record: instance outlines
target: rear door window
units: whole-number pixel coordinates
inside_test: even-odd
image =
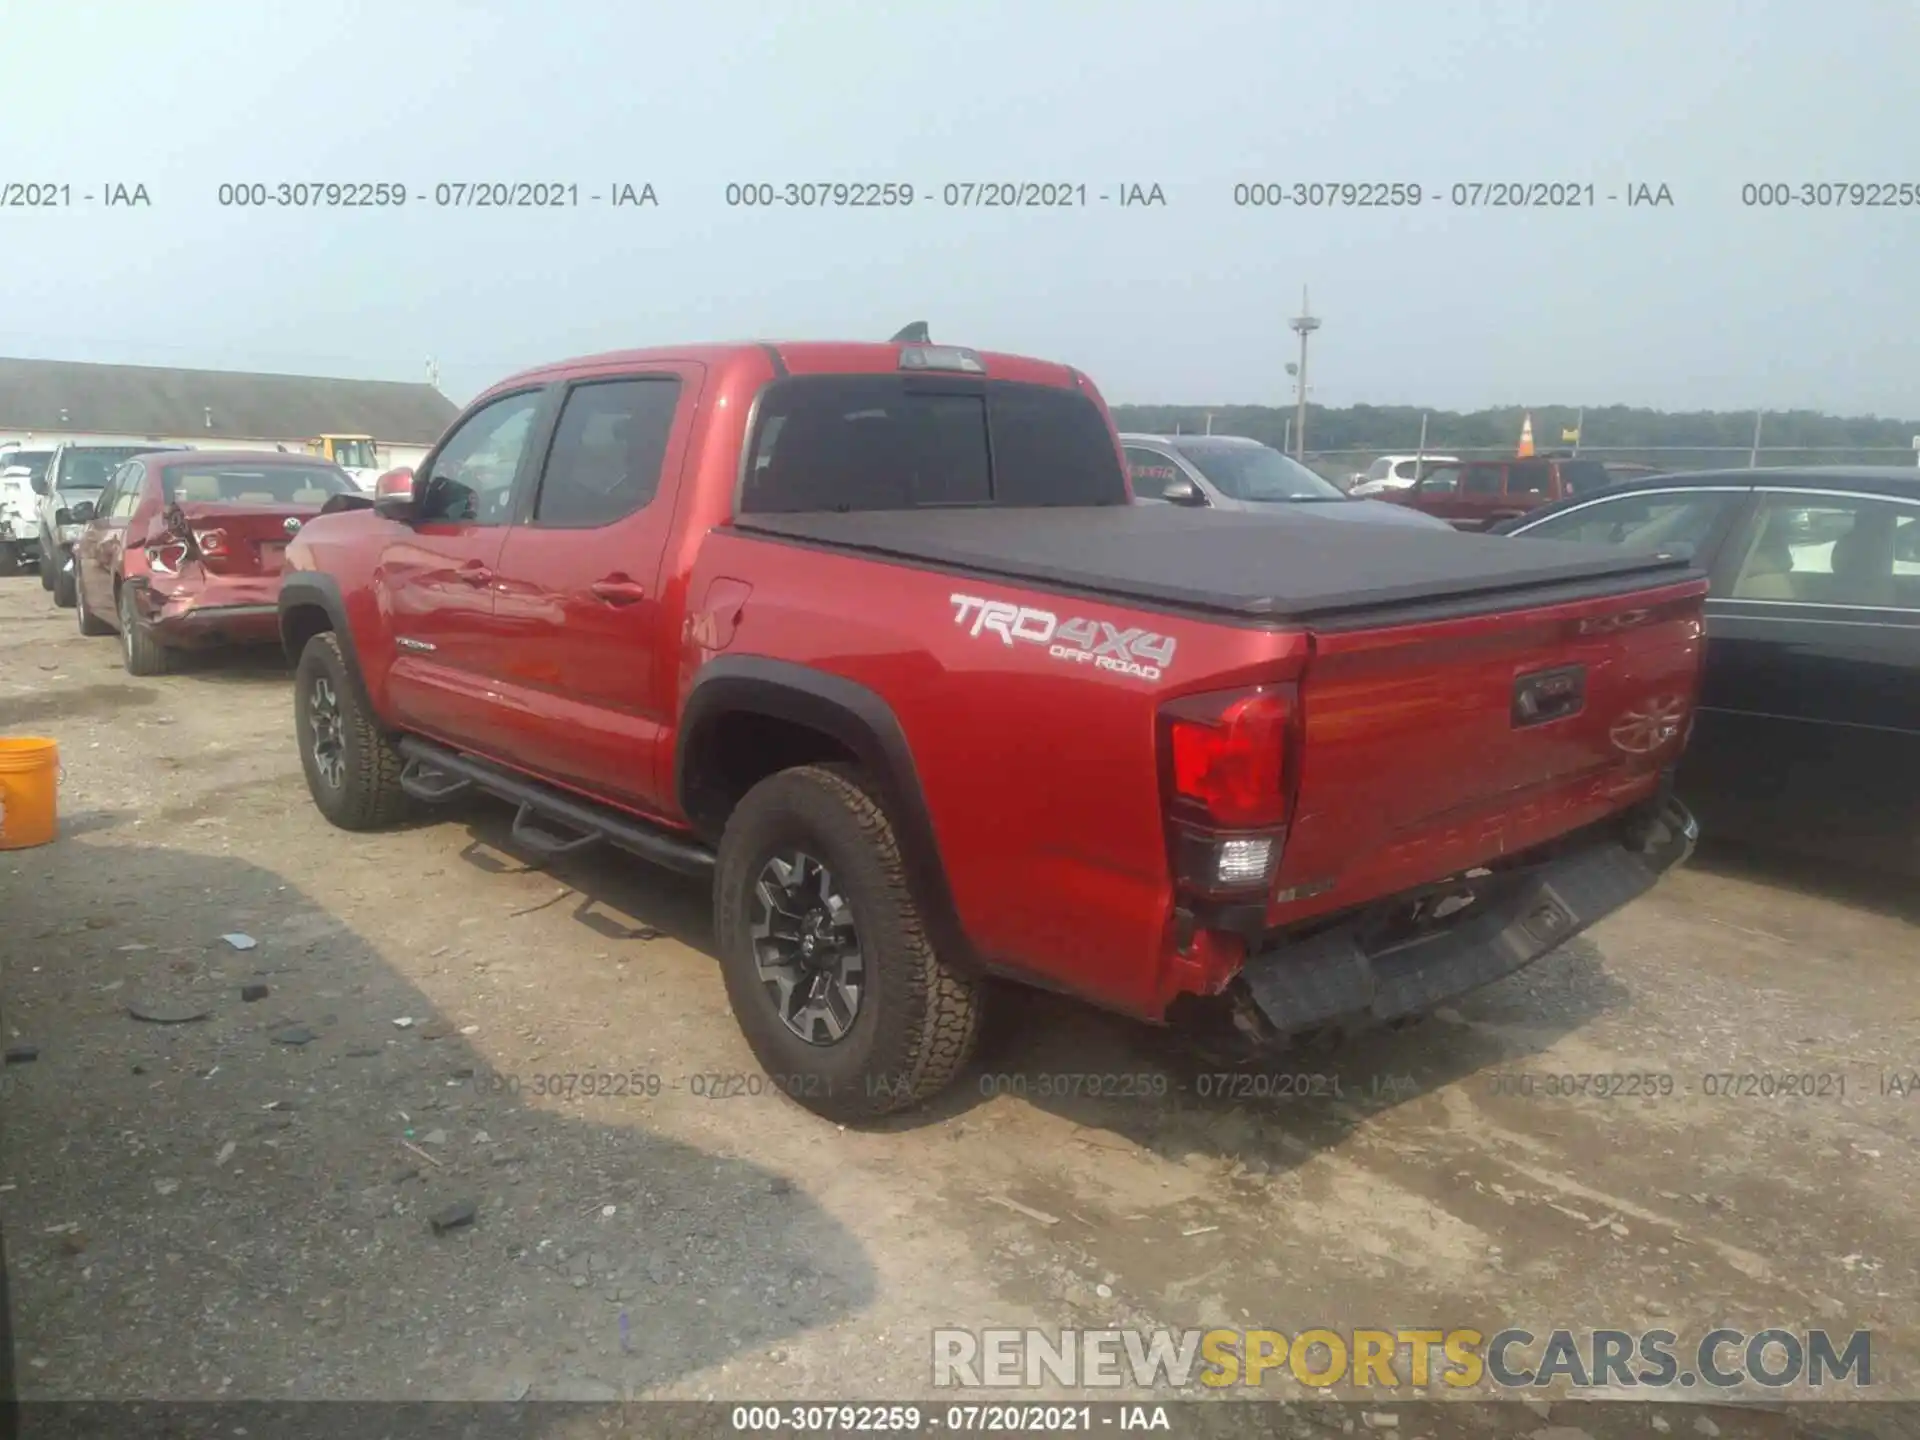
[[[1505,467],[1497,464],[1466,465],[1461,473],[1460,493],[1472,495],[1497,495],[1501,493]]]
[[[595,527],[611,523],[647,505],[656,494],[681,390],[679,378],[666,377],[599,382],[576,386],[567,397],[548,456],[532,523],[552,527]]]
[[[973,382],[887,376],[796,377],[771,387],[764,397],[739,506],[742,513],[909,509],[951,506],[1025,507],[1127,503],[1126,483],[1110,432],[1097,407],[1077,392],[1005,382]]]

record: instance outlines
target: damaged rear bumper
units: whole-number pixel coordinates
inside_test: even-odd
[[[1639,824],[1612,828],[1514,875],[1487,877],[1479,897],[1446,927],[1408,939],[1379,942],[1380,914],[1362,914],[1335,927],[1250,955],[1239,979],[1263,1018],[1281,1037],[1331,1025],[1359,1028],[1420,1015],[1457,996],[1514,973],[1650,890],[1664,873],[1689,858],[1698,839],[1698,824],[1678,801],[1668,797]]]
[[[279,576],[226,578],[179,582],[164,590],[152,582],[135,589],[135,607],[157,640],[169,646],[181,648],[278,643],[279,639],[278,614]]]

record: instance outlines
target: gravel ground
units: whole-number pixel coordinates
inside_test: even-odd
[[[715,970],[703,889],[613,855],[531,869],[505,848],[508,814],[482,800],[373,838],[331,830],[308,802],[292,743],[288,673],[275,656],[232,656],[154,681],[127,677],[112,641],[82,639],[31,578],[0,581],[0,730],[57,737],[65,768],[59,842],[0,856],[5,1039],[39,1054],[7,1068],[0,1181],[24,1393],[34,1398],[901,1398],[930,1395],[930,1331],[937,1326],[1555,1327],[1872,1329],[1877,1396],[1915,1398],[1918,1097],[1885,1092],[1920,1067],[1920,978],[1911,890],[1712,852],[1553,957],[1412,1029],[1276,1059],[1223,1100],[1209,1066],[1178,1038],[1040,996],[1008,996],[975,1071],[934,1108],[871,1132],[843,1131],[760,1089]],[[1844,1076],[1844,1096],[1707,1095],[1718,1074]],[[1670,1075],[1673,1094],[1608,1098],[1549,1094],[1553,1075]],[[1164,1076],[1164,1096],[1097,1100],[1050,1076]],[[1340,1096],[1282,1097],[1272,1074],[1338,1076]],[[1515,1405],[1523,1433],[1575,1434]],[[436,1234],[430,1218],[467,1205],[474,1220]]]

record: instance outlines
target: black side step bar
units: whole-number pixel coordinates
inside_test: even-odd
[[[581,851],[603,841],[676,872],[702,878],[712,875],[716,858],[709,848],[617,811],[564,793],[540,782],[510,774],[493,765],[409,735],[400,739],[397,746],[407,762],[400,779],[403,790],[428,804],[448,800],[476,788],[518,806],[510,838],[529,853],[543,860]],[[541,819],[570,833],[536,824]]]

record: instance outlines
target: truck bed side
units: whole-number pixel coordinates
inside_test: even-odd
[[[1168,695],[1283,678],[1298,671],[1307,651],[1300,632],[1230,626],[1162,615],[721,531],[706,537],[689,591],[690,621],[679,674],[682,712],[704,666],[722,656],[772,656],[860,684],[884,699],[905,736],[959,921],[981,956],[1060,989],[1098,993],[1107,1003],[1143,1014],[1156,1013],[1170,909],[1167,855],[1155,745],[1156,708]],[[1108,633],[1173,641],[1171,661],[1128,674],[1050,655],[1051,646],[996,633],[964,599],[1004,603],[1031,618],[1008,627],[1014,635],[1041,633],[1034,615],[1052,616],[1055,632],[1090,621],[1098,645]]]
[[[901,729],[960,926],[985,960],[1060,989],[1098,993],[1109,1005],[1154,1017],[1210,963],[1178,956],[1155,723],[1159,706],[1176,696],[1296,680],[1304,714],[1297,807],[1266,917],[1275,929],[1396,893],[1547,841],[1653,794],[1674,743],[1637,754],[1609,740],[1619,720],[1650,695],[1694,693],[1704,582],[1688,578],[1663,586],[1447,621],[1318,634],[1305,626],[1225,622],[1167,608],[1146,608],[724,528],[707,535],[689,589],[690,618],[679,678],[682,705],[716,657],[771,656],[859,684],[884,701]],[[1516,732],[1510,713],[1516,677],[1569,664],[1587,665],[1587,706],[1578,716]],[[1134,632],[1135,661],[1084,659],[1076,637],[1092,633],[1094,645]]]

